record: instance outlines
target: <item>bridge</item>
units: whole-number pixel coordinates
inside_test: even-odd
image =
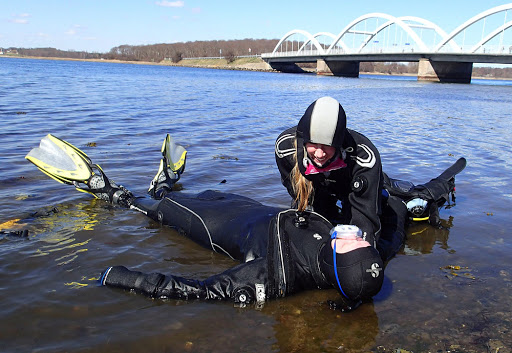
[[[512,64],[512,20],[507,20],[508,11],[512,9],[512,3],[498,6],[482,12],[466,21],[449,33],[434,23],[422,18],[410,16],[396,17],[382,13],[370,13],[353,20],[337,35],[327,32],[319,32],[313,35],[306,31],[297,29],[290,31],[283,36],[271,53],[264,53],[260,56],[274,69],[285,72],[303,72],[300,63],[316,63],[316,73],[320,75],[331,75],[349,77],[358,77],[360,62],[418,62],[418,80],[443,82],[470,83],[473,63]]]

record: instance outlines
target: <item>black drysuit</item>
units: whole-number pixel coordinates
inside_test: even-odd
[[[350,304],[375,295],[381,287],[383,276],[383,263],[393,257],[403,244],[405,237],[404,227],[409,215],[404,202],[419,197],[429,202],[426,213],[438,221],[438,208],[447,202],[455,189],[454,177],[466,166],[466,160],[461,158],[437,177],[424,184],[415,186],[411,183],[389,178],[384,174],[386,193],[379,194],[382,204],[374,207],[383,211],[378,218],[378,224],[382,225],[382,230],[376,240],[376,249],[372,246],[342,254],[336,254],[337,264],[335,271],[329,233],[332,225],[325,217],[315,212],[304,212],[305,222],[297,222],[297,210],[283,210],[265,205],[243,196],[213,191],[207,191],[193,196],[178,192],[168,193],[163,200],[130,197],[129,202],[123,204],[142,212],[153,219],[179,230],[184,235],[203,246],[217,252],[222,253],[241,263],[232,268],[204,280],[190,279],[157,273],[149,274],[131,271],[121,266],[112,267],[103,273],[101,280],[104,285],[129,289],[153,297],[181,299],[213,299],[232,300],[240,303],[261,302],[309,289],[339,287],[334,274],[344,273],[339,277],[342,294]],[[358,172],[359,180],[368,181],[368,174]],[[366,214],[367,210],[357,210]],[[358,191],[352,190],[356,197]]]
[[[241,263],[232,268],[203,280],[191,279],[155,273],[151,274],[130,271],[121,266],[111,267],[103,274],[101,280],[104,285],[129,289],[152,297],[182,299],[213,299],[232,300],[240,303],[261,302],[309,289],[338,287],[334,278],[333,252],[329,243],[332,224],[324,217],[314,212],[304,212],[305,222],[296,225],[296,210],[283,210],[265,205],[243,196],[212,191],[206,191],[193,197],[180,192],[170,193],[162,200],[133,198],[131,207],[143,212],[152,218],[177,229],[184,235],[203,246],[217,252],[223,253]],[[341,286],[350,300],[367,299],[379,291],[383,277],[383,262],[374,247],[363,248],[356,257],[349,254],[337,254],[338,266],[354,267],[354,277],[349,273],[339,278]],[[382,237],[382,244],[385,248],[386,258],[398,251],[405,238],[404,227],[407,211],[400,199],[390,198],[386,205],[386,216],[383,220],[386,236]],[[371,289],[362,293],[363,287]],[[357,284],[351,283],[355,277]]]
[[[363,237],[374,246],[378,243],[381,231],[381,223],[380,219],[382,202],[383,176],[380,155],[378,151],[368,138],[357,132],[347,129],[343,140],[344,159],[346,167],[328,172],[307,176],[313,182],[314,192],[314,197],[311,205],[315,211],[323,215],[333,222],[340,224],[350,224],[358,226],[363,231]],[[296,127],[292,127],[281,133],[276,141],[275,152],[276,162],[281,175],[281,180],[294,200],[296,196],[290,178],[292,170],[296,163],[295,155],[296,151]],[[342,204],[342,210],[341,215],[337,206],[338,199]]]

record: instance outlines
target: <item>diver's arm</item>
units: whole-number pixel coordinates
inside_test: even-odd
[[[348,196],[348,206],[350,214],[350,223],[359,227],[363,232],[363,237],[366,232],[366,240],[375,246],[379,238],[381,229],[380,217],[381,209],[382,177],[382,169],[380,156],[377,150],[370,141],[366,139],[365,145],[369,150],[362,149],[358,154],[365,163],[361,161],[356,162],[352,172],[351,191]],[[343,205],[344,209],[347,205]]]
[[[399,251],[403,244],[406,236],[404,226],[407,219],[407,209],[404,202],[400,198],[390,195],[387,200],[387,204],[383,208],[382,227],[382,231],[377,244],[377,249],[379,252],[383,261],[387,261],[395,255]]]
[[[267,264],[265,258],[259,258],[252,261],[238,265],[217,275],[212,276],[204,280],[191,279],[170,275],[155,273],[146,274],[138,271],[131,271],[122,266],[111,267],[104,272],[100,280],[102,285],[130,290],[154,298],[165,298],[187,300],[195,299],[210,300],[232,300],[236,302],[249,303],[256,300],[257,286],[259,293],[263,293],[263,298],[258,298],[265,300],[265,291],[267,279]]]
[[[295,199],[296,195],[293,189],[291,178],[291,173],[295,165],[295,160],[294,156],[295,152],[295,132],[296,128],[294,127],[286,130],[280,134],[276,141],[275,148],[275,157],[277,166],[281,176],[281,182],[286,188],[290,196]]]

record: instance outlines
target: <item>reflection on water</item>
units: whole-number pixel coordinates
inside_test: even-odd
[[[367,351],[374,347],[379,330],[378,318],[372,303],[362,306],[356,311],[345,314],[339,313],[333,314],[326,305],[321,305],[328,298],[333,299],[336,295],[335,291],[327,291],[323,293],[319,291],[302,294],[287,301],[287,307],[279,307],[271,311],[276,316],[275,333],[278,351],[295,352],[299,351],[312,352],[324,351],[328,352],[342,350]],[[329,317],[329,321],[319,320],[320,317]]]
[[[452,227],[453,217],[449,217],[448,220],[441,220],[441,227],[435,227],[431,226],[426,222],[413,222],[408,226],[407,233],[407,239],[403,251],[407,255],[415,255],[428,254],[433,252],[435,247],[448,251],[453,251],[455,250],[450,250],[448,245],[449,229]]]
[[[511,346],[512,315],[510,305],[512,269],[510,228],[511,197],[507,186],[512,184],[510,109],[512,104],[511,83],[479,80],[470,85],[420,83],[409,78],[345,78],[132,65],[0,58],[0,71],[3,77],[0,93],[0,117],[5,124],[0,134],[0,229],[29,229],[29,237],[0,237],[0,338],[5,352],[32,351],[79,351],[112,352],[179,351],[208,352],[331,351],[364,352],[375,350],[446,351],[453,349],[487,351],[488,347]],[[290,203],[274,163],[274,139],[281,131],[297,122],[306,107],[321,95],[331,95],[341,101],[347,113],[349,127],[364,133],[380,150],[384,169],[390,176],[417,184],[426,182],[464,155],[469,166],[457,177],[457,207],[441,211],[443,229],[437,229],[423,223],[414,223],[408,228],[405,248],[387,265],[384,289],[373,300],[348,315],[328,309],[327,300],[336,299],[336,290],[311,291],[268,303],[262,308],[235,308],[229,303],[156,301],[130,293],[97,286],[98,274],[110,265],[124,265],[135,270],[204,278],[233,266],[232,260],[206,250],[136,212],[112,207],[48,178],[23,159],[46,133],[53,133],[85,151],[111,178],[143,196],[157,169],[162,140],[167,132],[189,149],[187,169],[181,180],[183,191],[195,193],[208,188],[242,194],[270,205],[286,207]]]
[[[23,224],[26,229],[30,229],[28,239],[38,244],[38,248],[23,251],[24,255],[31,257],[47,256],[51,254],[53,259],[59,266],[66,265],[77,259],[81,253],[87,252],[89,243],[92,235],[98,222],[104,221],[109,218],[106,212],[94,202],[87,204],[80,203],[76,205],[59,205],[59,207],[44,208],[30,215],[31,222]],[[79,232],[89,232],[89,239],[77,240],[76,235]]]

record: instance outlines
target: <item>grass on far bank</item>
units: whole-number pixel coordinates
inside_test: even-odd
[[[238,58],[233,61],[229,63],[225,58],[221,58],[215,59],[216,58],[200,59],[189,59],[181,60],[177,65],[192,66],[238,66],[247,64],[258,63],[265,63],[262,59],[258,57],[248,57],[246,58]]]

